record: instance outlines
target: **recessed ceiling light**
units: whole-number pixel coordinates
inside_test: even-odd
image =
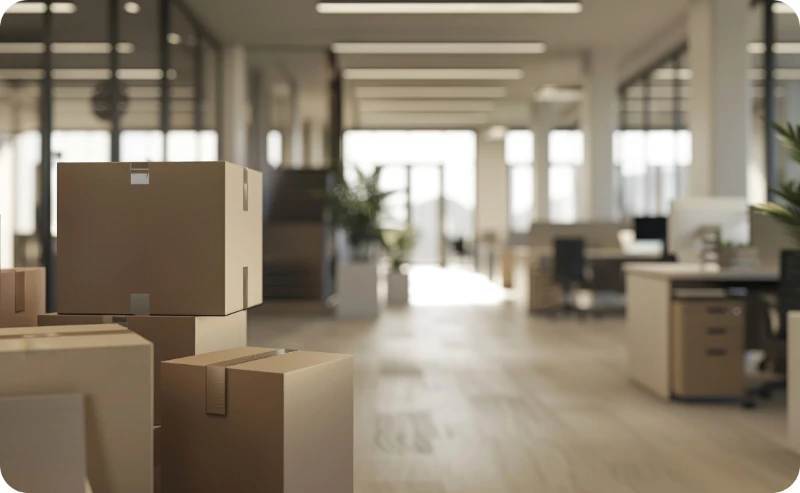
[[[332,52],[339,54],[540,54],[546,52],[547,48],[546,44],[539,42],[517,43],[505,43],[501,42],[491,43],[426,43],[422,42],[414,43],[349,43],[344,42],[332,44]]]
[[[36,42],[9,42],[5,43],[0,43],[0,53],[5,54],[40,54],[45,52],[45,44]]]
[[[495,104],[491,101],[464,100],[436,101],[393,100],[364,100],[359,105],[359,109],[363,112],[490,112],[495,110]]]
[[[317,12],[321,14],[576,14],[581,12],[583,8],[581,3],[576,1],[562,2],[518,2],[371,2],[321,2],[316,5]]]
[[[456,86],[400,86],[396,87],[390,86],[379,86],[375,87],[355,87],[355,96],[364,99],[422,99],[426,98],[437,99],[467,99],[471,98],[478,99],[490,98],[497,99],[507,97],[509,92],[506,87]]]
[[[439,69],[423,68],[413,69],[403,68],[399,69],[383,68],[352,68],[343,70],[343,78],[350,80],[519,80],[524,78],[525,74],[523,70],[516,68],[492,68],[470,69]]]
[[[583,92],[581,88],[571,87],[545,86],[534,92],[534,100],[540,102],[558,102],[562,103],[575,102],[580,102],[583,98]]]
[[[48,9],[48,4],[44,2],[30,2],[27,1],[14,4],[5,12],[8,14],[44,14]],[[51,2],[49,8],[51,13],[56,14],[71,14],[77,12],[77,6],[71,2]]]
[[[794,10],[786,4],[782,2],[777,1],[772,4],[772,9],[771,9],[774,14],[795,14]]]
[[[180,44],[182,39],[181,35],[177,33],[168,33],[167,36],[167,41],[169,44],[176,45]]]
[[[162,80],[164,72],[160,69],[144,69],[128,68],[126,69],[118,69],[116,72],[116,77],[121,80]]]
[[[50,44],[51,53],[66,54],[106,54],[111,52],[111,44],[104,42],[58,42]]]
[[[44,75],[44,69],[0,69],[0,79],[9,80],[35,80],[42,79]]]
[[[120,42],[116,44],[116,52],[122,54],[131,54],[135,52],[135,44],[130,42]]]
[[[793,55],[800,54],[800,43],[794,42],[778,42],[773,44],[773,53],[778,54],[791,54]],[[766,44],[762,42],[752,42],[748,44],[748,52],[752,54],[762,54],[766,53]]]
[[[62,80],[107,80],[111,78],[112,71],[109,69],[53,69],[50,71],[50,75],[53,79]]]
[[[76,4],[69,2],[54,2],[50,4],[50,12],[54,14],[72,14],[76,12],[77,8]]]
[[[487,114],[483,113],[369,113],[360,116],[361,123],[368,125],[381,126],[401,126],[425,125],[438,126],[457,126],[482,125],[489,122],[489,118]]]
[[[124,4],[124,11],[130,14],[137,14],[141,11],[141,7],[138,3],[131,1],[129,1]]]
[[[693,76],[693,72],[692,69],[686,68],[681,68],[677,69],[671,68],[661,68],[653,71],[653,78],[659,80],[673,80],[677,79],[682,80],[691,80]]]

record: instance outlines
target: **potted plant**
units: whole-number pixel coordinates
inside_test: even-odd
[[[795,240],[797,246],[800,247],[800,182],[792,180],[785,180],[773,192],[781,199],[781,203],[772,202],[756,206],[756,210],[763,214],[768,215],[783,224],[788,235]],[[784,126],[773,124],[783,145],[790,151],[791,157],[796,163],[800,163],[800,125],[796,126],[789,124]],[[783,251],[782,262],[789,256],[797,258],[800,254],[800,250]]]
[[[340,173],[338,182],[330,193],[326,194],[327,207],[333,224],[345,234],[347,248],[337,264],[336,278],[338,299],[337,315],[346,318],[375,318],[379,311],[377,296],[377,265],[375,259],[371,254],[376,246],[384,246],[379,222],[385,198],[391,193],[379,191],[380,167],[372,175],[368,175],[359,170],[356,182],[350,185]]]
[[[721,268],[727,269],[734,268],[753,268],[758,266],[759,258],[759,253],[757,248],[751,245],[739,244],[731,242],[720,242],[718,246],[718,262]]]
[[[387,279],[388,289],[388,303],[391,305],[406,305],[408,302],[408,274],[405,268],[411,253],[416,243],[416,237],[415,232],[411,229],[396,231],[384,231],[384,242],[387,248],[389,257],[391,264],[391,269]]]

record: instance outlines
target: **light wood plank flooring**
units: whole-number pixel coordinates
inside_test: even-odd
[[[375,323],[341,321],[318,316],[303,317],[251,315],[250,345],[352,353],[356,356],[356,493],[775,493],[785,490],[799,474],[800,458],[784,445],[785,400],[781,397],[750,412],[735,405],[690,405],[663,402],[633,387],[626,379],[623,320],[558,321],[528,317],[519,303],[502,301],[482,306],[420,306],[388,311]],[[436,287],[425,286],[429,297]]]

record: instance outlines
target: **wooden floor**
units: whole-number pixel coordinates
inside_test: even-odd
[[[626,378],[623,323],[621,318],[587,322],[530,318],[517,302],[497,300],[480,306],[448,306],[454,297],[448,296],[441,303],[388,311],[375,323],[337,321],[327,317],[251,316],[250,345],[353,353],[356,357],[356,493],[774,493],[784,491],[798,475],[800,457],[784,447],[785,403],[782,397],[751,412],[734,405],[691,405],[662,402],[632,386]],[[449,289],[446,275],[426,279],[424,296]],[[421,291],[422,278],[411,278]]]

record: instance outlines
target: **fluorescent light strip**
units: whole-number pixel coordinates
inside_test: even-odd
[[[800,43],[794,42],[778,42],[773,44],[773,53],[778,54],[795,55],[800,54]],[[748,52],[751,54],[766,54],[766,44],[762,42],[753,42],[748,44]]]
[[[372,113],[362,115],[360,119],[362,123],[369,125],[404,126],[426,125],[437,126],[454,125],[458,126],[475,125],[481,125],[489,122],[488,114],[480,113]]]
[[[654,79],[661,80],[675,80],[676,78],[680,80],[688,80],[692,79],[693,75],[692,69],[686,68],[681,68],[677,69],[671,68],[662,68],[654,70],[652,74]]]
[[[507,97],[509,92],[506,87],[454,86],[378,86],[374,87],[355,87],[355,96],[362,99],[423,99],[427,98],[438,99],[498,99]]]
[[[499,43],[335,43],[331,46],[335,54],[541,54],[546,52],[547,48],[546,44],[540,42],[518,43]]]
[[[47,4],[43,2],[20,2],[11,6],[6,12],[6,14],[44,14],[48,9]],[[54,2],[50,4],[50,12],[54,14],[74,14],[77,10],[77,6],[71,2]]]
[[[772,4],[772,12],[775,14],[795,14],[794,10],[786,4],[782,2],[776,2]]]
[[[127,69],[117,69],[116,74],[117,78],[121,80],[161,80],[164,73],[162,69],[137,69],[129,68]]]
[[[351,68],[343,70],[343,78],[349,80],[520,80],[524,78],[524,71],[520,69],[503,69],[497,68],[479,69],[393,69]]]
[[[44,74],[44,69],[0,69],[0,79],[9,80],[38,80],[43,78]]]
[[[36,42],[8,42],[6,43],[0,43],[0,54],[40,54],[45,52],[45,44]]]
[[[387,100],[383,101],[379,100],[364,100],[359,105],[359,109],[363,112],[420,112],[424,113],[437,112],[489,112],[494,111],[495,107],[494,103],[490,101],[439,101]]]
[[[112,72],[110,69],[53,69],[49,72],[52,78],[58,80],[107,80],[111,78]]]
[[[406,3],[374,2],[370,3],[354,2],[350,3],[340,2],[321,2],[316,5],[317,12],[321,14],[576,14],[582,12],[583,8],[581,2],[476,2],[472,3],[464,2],[444,2],[432,3],[424,2]]]

